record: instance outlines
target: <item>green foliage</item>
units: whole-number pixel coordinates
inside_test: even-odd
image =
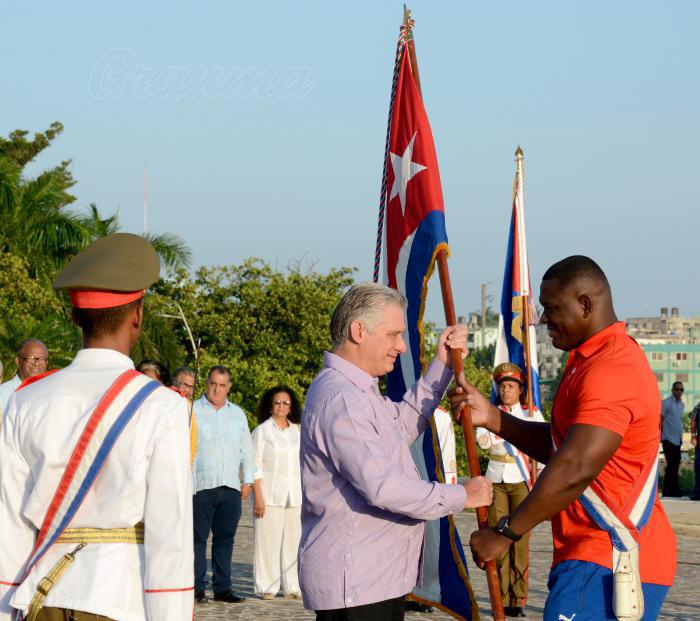
[[[479,366],[474,355],[470,354],[465,360],[464,366],[465,376],[469,382],[475,386],[485,396],[490,396],[492,383],[490,371]],[[461,426],[455,424],[455,433],[458,476],[470,476],[466,452],[464,437]],[[477,446],[477,451],[481,466],[482,473],[486,470],[487,452]]]
[[[42,133],[35,133],[33,140],[27,140],[28,131],[24,130],[16,130],[11,133],[7,139],[0,137],[0,154],[4,155],[16,162],[21,168],[30,162],[42,151],[51,144],[54,138],[62,133],[63,129],[63,125],[59,122],[55,121],[51,125],[49,129]]]
[[[0,252],[0,291],[2,291],[2,313],[0,317],[0,358],[5,364],[4,376],[8,377],[16,371],[14,360],[15,355],[21,342],[28,338],[39,338],[47,344],[51,353],[51,367],[62,366],[71,359],[79,343],[77,330],[72,326],[59,298],[52,290],[30,275],[27,259],[10,254]]]
[[[183,322],[177,318],[176,304],[180,304],[196,338],[201,340],[201,363],[202,377],[214,364],[223,364],[231,370],[233,386],[229,397],[251,414],[255,411],[260,394],[275,383],[287,383],[302,397],[322,364],[323,352],[331,347],[328,327],[332,311],[347,287],[352,283],[352,268],[333,269],[326,275],[311,270],[304,272],[298,264],[283,270],[276,270],[259,258],[251,258],[238,265],[199,269],[193,278],[187,278],[182,269],[156,287],[161,311],[174,316],[168,319],[170,331],[177,336],[186,355],[181,361],[193,365],[193,357]]]
[[[30,274],[47,280],[72,256],[89,242],[89,234],[76,213],[66,209],[76,199],[69,191],[76,183],[70,171],[70,161],[64,161],[32,178],[24,174],[24,167],[45,149],[63,131],[63,126],[56,122],[45,132],[35,134],[34,139],[27,139],[28,132],[21,130],[13,131],[7,139],[0,137],[0,251],[27,257]]]
[[[0,137],[0,286],[3,293],[3,313],[0,319],[0,355],[11,372],[17,345],[27,337],[42,339],[49,348],[52,366],[62,366],[71,360],[80,345],[79,332],[72,324],[66,298],[55,296],[50,285],[57,272],[76,254],[95,239],[120,230],[117,215],[103,217],[95,204],[91,204],[85,214],[68,209],[75,199],[68,190],[77,183],[70,172],[70,161],[64,161],[32,178],[24,173],[24,167],[38,156],[63,130],[63,126],[56,121],[48,129],[29,138],[26,130],[16,130],[6,138]],[[156,313],[146,319],[142,338],[136,354],[170,361],[184,358],[184,347],[173,335],[167,324]],[[176,235],[165,233],[146,236],[159,254],[163,266],[168,270],[190,267],[191,252],[183,240]],[[164,303],[155,298],[152,303],[157,308]]]
[[[483,348],[474,349],[473,353],[475,363],[479,368],[489,369],[493,367],[493,363],[495,356],[495,343]]]
[[[61,302],[52,289],[46,288],[40,281],[30,276],[28,259],[5,252],[0,252],[0,289],[2,293],[2,318],[12,317],[17,318],[38,314],[52,314],[61,311]]]
[[[192,255],[188,246],[182,238],[175,234],[170,233],[156,234],[144,234],[145,239],[150,242],[158,254],[164,267],[169,270],[176,270],[190,267],[192,260]]]
[[[466,379],[484,395],[490,396],[492,383],[490,370],[493,362],[493,356],[488,360],[483,356],[478,356],[476,352],[471,352],[464,360],[464,371]],[[463,433],[460,425],[454,424],[456,449],[457,469],[458,476],[470,476]],[[426,339],[424,359],[425,364],[429,364],[435,356],[437,338],[433,340]],[[488,453],[477,447],[477,451],[482,467],[482,472],[485,471]],[[424,328],[424,335],[435,333],[435,325],[426,321]],[[446,410],[450,411],[449,401],[446,396],[441,403]],[[486,349],[477,351],[486,351]]]

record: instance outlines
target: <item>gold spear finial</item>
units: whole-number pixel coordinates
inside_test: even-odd
[[[519,144],[516,149],[515,154],[516,159],[520,159],[524,157],[524,153]]]
[[[403,6],[404,11],[404,15],[403,24],[406,30],[407,38],[412,38],[412,29],[414,25],[414,21],[411,16],[411,11],[407,7],[405,3]]]

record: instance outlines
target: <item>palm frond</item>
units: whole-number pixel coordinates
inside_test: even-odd
[[[21,172],[21,168],[13,160],[6,156],[0,155],[0,217],[5,218],[12,212],[16,203]]]
[[[190,248],[180,236],[172,233],[164,233],[159,235],[151,234],[144,234],[143,237],[152,244],[159,256],[163,265],[170,270],[175,270],[181,268],[190,268],[192,260],[192,254]]]
[[[80,223],[89,231],[91,242],[101,237],[117,232],[119,228],[118,214],[116,213],[110,216],[103,217],[100,213],[96,203],[90,203],[87,214],[79,216]]]

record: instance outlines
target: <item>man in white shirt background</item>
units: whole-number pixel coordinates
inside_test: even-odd
[[[16,375],[11,379],[5,382],[0,385],[0,413],[4,412],[10,397],[21,383],[28,378],[46,372],[48,361],[48,352],[47,348],[43,342],[37,339],[27,339],[21,343],[16,355],[15,360],[17,371]]]

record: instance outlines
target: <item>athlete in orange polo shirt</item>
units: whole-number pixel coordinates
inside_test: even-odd
[[[546,465],[528,497],[511,515],[493,528],[472,533],[470,542],[475,561],[480,565],[503,554],[515,540],[551,516],[554,545],[554,556],[544,620],[574,619],[578,621],[609,619],[656,619],[676,571],[676,539],[657,496],[655,468],[660,438],[660,397],[654,376],[640,346],[626,334],[625,324],[616,319],[608,279],[597,264],[585,256],[571,256],[553,265],[544,275],[540,292],[541,322],[547,325],[555,347],[571,353],[554,404],[551,425],[522,420],[499,412],[475,388],[462,379],[451,397],[455,413],[465,404],[470,406],[474,425],[485,427],[518,447],[522,451]],[[615,531],[633,539],[627,556],[619,557],[620,544],[613,547],[611,535],[602,528],[608,514],[631,527]],[[616,576],[616,606],[613,610],[613,559],[620,575],[629,569],[620,559],[636,559],[632,563],[642,584],[643,605],[637,588],[627,587],[629,575]],[[604,501],[591,505],[591,489]],[[629,617],[620,613],[627,604]]]

